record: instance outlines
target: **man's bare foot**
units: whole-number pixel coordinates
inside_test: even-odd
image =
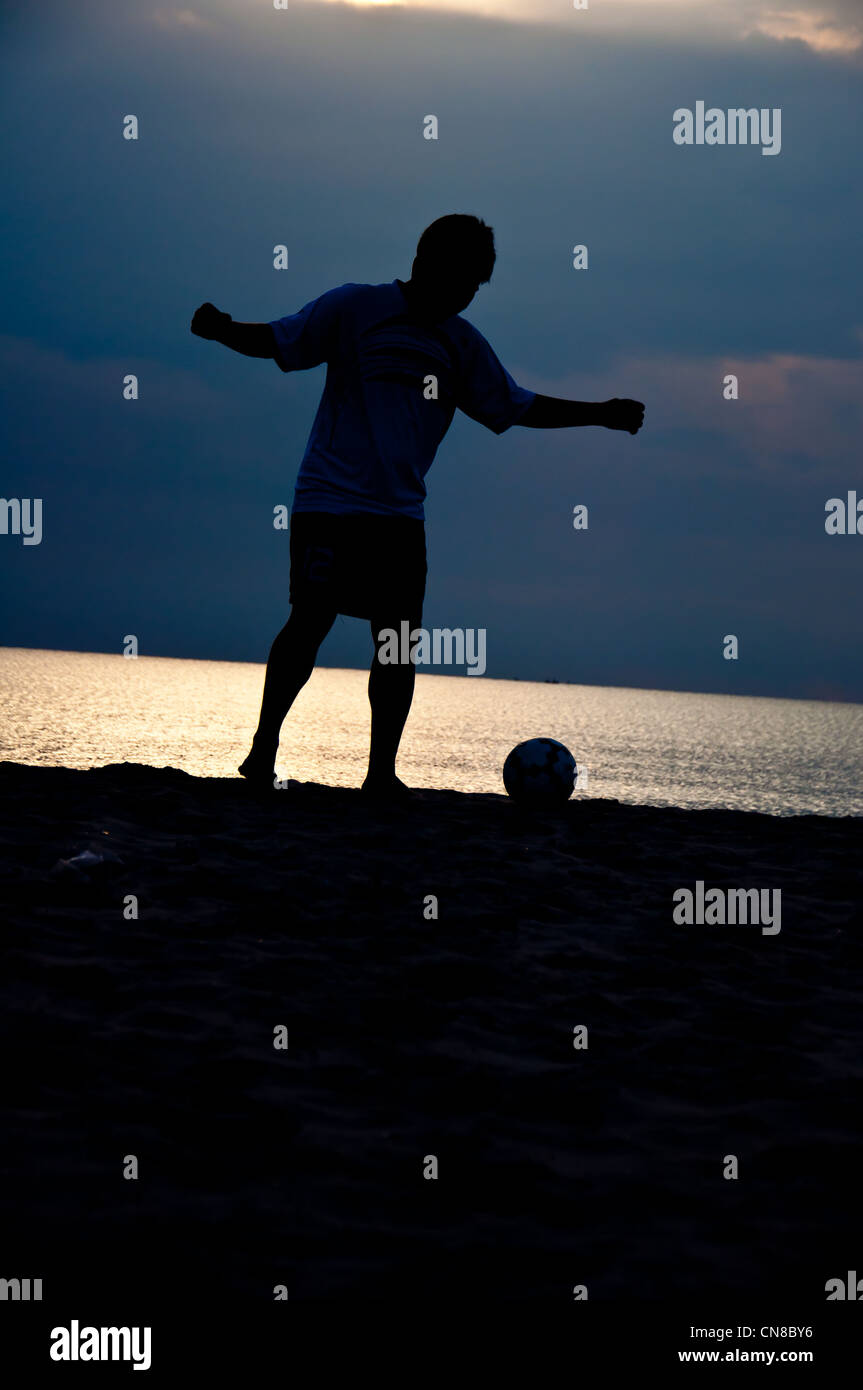
[[[274,755],[258,751],[254,746],[244,761],[240,764],[238,769],[239,773],[251,783],[257,786],[273,787],[275,778]]]
[[[381,775],[369,773],[363,783],[361,789],[363,793],[376,799],[395,801],[410,798],[413,794],[412,790],[397,778],[395,774]]]

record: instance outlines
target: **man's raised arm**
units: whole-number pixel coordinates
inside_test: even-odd
[[[516,423],[520,425],[535,428],[552,428],[597,425],[636,434],[643,424],[644,408],[642,403],[628,399],[614,398],[608,401],[596,403],[574,401],[537,394],[534,400]]]
[[[208,301],[196,310],[191,323],[191,333],[206,339],[217,341],[230,348],[247,356],[259,358],[274,358],[276,345],[272,328],[266,323],[235,323],[229,314],[221,312]]]

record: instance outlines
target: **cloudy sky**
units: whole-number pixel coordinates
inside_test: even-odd
[[[863,12],[857,0],[719,3],[697,0],[591,0],[585,12],[565,0],[416,0],[408,4],[230,0],[184,4],[52,1],[3,9],[3,146],[2,496],[43,498],[43,544],[0,535],[4,644],[117,652],[126,633],[137,633],[142,653],[261,661],[287,613],[288,536],[272,528],[273,507],[288,504],[325,371],[290,375],[189,335],[191,311],[207,298],[239,319],[272,320],[340,282],[406,279],[419,232],[446,211],[476,212],[496,228],[498,267],[467,312],[522,386],[585,400],[627,394],[647,403],[647,425],[637,439],[597,430],[490,432],[458,415],[427,480],[430,571],[426,624],[488,629],[488,674],[652,687],[863,700],[860,602],[863,536],[827,536],[825,501],[862,488],[863,332],[859,259]],[[781,109],[781,154],[766,158],[758,147],[675,145],[673,111],[706,106]],[[321,655],[327,665],[364,665],[370,652],[366,625],[340,618]],[[140,400],[121,399],[125,374],[139,376]],[[740,660],[722,660],[722,638],[738,635]],[[572,269],[573,245],[589,246],[589,270]],[[571,529],[575,504],[589,506],[589,530]],[[738,375],[740,400],[723,400],[723,377]],[[289,270],[273,269],[273,246],[289,246]],[[125,115],[139,118],[139,140],[121,138]],[[439,140],[422,139],[425,115],[438,116]]]

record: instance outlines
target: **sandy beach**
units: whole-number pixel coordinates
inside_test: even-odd
[[[0,764],[6,899],[2,1016],[7,1102],[3,1215],[8,1262],[87,1287],[159,1276],[178,1295],[196,1277],[231,1295],[266,1299],[283,1282],[293,1298],[443,1297],[569,1298],[576,1283],[600,1299],[791,1293],[822,1302],[824,1282],[861,1258],[849,1217],[858,1205],[863,1024],[855,985],[862,965],[860,820],[647,808],[576,799],[559,812],[527,813],[502,796],[426,791],[398,810],[366,803],[359,792],[298,783],[262,796],[241,783],[128,764],[83,772]],[[755,926],[677,926],[672,893],[701,881],[710,886],[782,890],[782,931],[767,937]],[[138,1180],[122,1179],[126,1155],[138,1157]],[[726,1155],[738,1156],[739,1178],[722,1178]],[[278,1026],[288,1028],[288,1050],[272,1046]],[[438,1158],[437,1180],[422,1176],[428,1155]],[[587,1047],[572,1046],[577,1026],[587,1027]],[[68,865],[88,850],[102,862]]]

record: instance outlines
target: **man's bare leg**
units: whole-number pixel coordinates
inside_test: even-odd
[[[273,642],[267,665],[260,717],[250,753],[238,769],[244,777],[259,782],[273,783],[275,761],[282,723],[296,697],[311,675],[319,647],[332,626],[336,616],[335,611],[310,607],[304,609],[295,605],[287,622]]]
[[[388,629],[400,633],[400,623],[372,620],[371,628],[376,650],[371,664],[368,691],[371,708],[371,737],[368,772],[362,790],[377,795],[391,796],[406,795],[409,790],[396,776],[395,765],[399,744],[411,705],[415,686],[415,667],[413,663],[388,663],[378,660],[382,644],[378,634]],[[409,632],[420,626],[420,615],[410,621]]]

